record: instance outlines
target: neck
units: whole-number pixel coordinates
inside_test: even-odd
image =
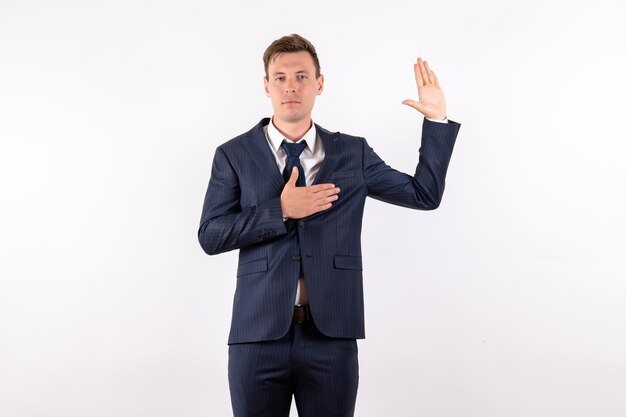
[[[272,117],[272,121],[279,132],[286,138],[290,140],[295,142],[302,138],[305,134],[312,126],[312,120],[310,117],[305,119],[294,122],[288,122],[282,121],[276,118]]]

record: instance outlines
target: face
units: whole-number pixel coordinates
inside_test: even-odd
[[[274,117],[285,123],[296,123],[300,121],[310,119],[316,96],[321,94],[323,90],[323,76],[315,77],[315,67],[312,56],[306,50],[292,53],[281,53],[268,65],[268,78],[264,78],[265,93],[271,100],[274,111]]]

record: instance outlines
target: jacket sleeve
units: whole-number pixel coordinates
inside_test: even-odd
[[[207,254],[211,255],[224,252],[265,241],[281,235],[286,234],[287,230],[282,220],[282,209],[279,197],[272,198],[255,206],[241,207],[240,202],[241,191],[237,173],[231,164],[224,150],[218,147],[215,153],[209,183],[204,202],[198,234],[200,245]]]
[[[445,186],[445,177],[460,124],[449,120],[447,124],[437,123],[424,119],[422,130],[422,139],[419,151],[419,159],[414,176],[397,171],[386,164],[363,139],[363,164],[364,176],[368,191],[368,196],[392,204],[415,209],[428,210],[436,209],[440,204]]]

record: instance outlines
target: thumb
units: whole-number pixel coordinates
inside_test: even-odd
[[[421,113],[424,113],[424,109],[425,110],[423,105],[421,102],[417,102],[413,100],[409,99],[402,101],[402,104],[408,105],[408,106],[412,107]]]
[[[296,185],[299,174],[299,171],[295,165],[292,169],[292,172],[290,177],[287,183],[288,185],[293,186],[295,187]]]

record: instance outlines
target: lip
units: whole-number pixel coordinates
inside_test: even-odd
[[[288,101],[283,101],[282,104],[299,104],[300,102],[301,101],[293,100],[286,100]]]

